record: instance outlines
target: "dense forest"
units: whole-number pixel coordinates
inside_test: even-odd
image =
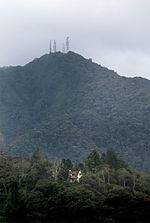
[[[34,60],[25,66],[9,67],[0,68],[0,149],[10,155],[26,156],[30,156],[36,147],[40,147],[45,155],[50,159],[63,158],[70,159],[74,162],[83,162],[93,147],[101,153],[104,152],[110,147],[115,148],[115,152],[127,162],[131,168],[137,168],[150,170],[150,142],[149,138],[150,134],[150,81],[142,78],[128,78],[122,77],[113,71],[103,67],[73,52],[69,52],[65,54],[58,52],[45,55]]]
[[[24,156],[20,157],[7,155],[3,152],[0,153],[0,222],[3,223],[13,222],[17,223],[41,223],[54,223],[58,222],[69,223],[92,223],[96,222],[103,223],[146,223],[150,222],[150,172],[130,169],[127,163],[116,155],[111,148],[101,155],[97,150],[92,150],[86,158],[84,163],[73,163],[68,159],[57,159],[50,162],[41,152],[37,147],[30,159]],[[79,182],[72,183],[68,179],[68,170],[81,171],[82,175]]]

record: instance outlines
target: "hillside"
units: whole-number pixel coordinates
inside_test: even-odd
[[[117,157],[113,150],[111,149],[101,156],[95,149],[85,158],[85,163],[73,163],[68,159],[63,159],[59,162],[52,163],[43,155],[39,149],[36,149],[30,158],[26,157],[7,156],[4,152],[0,152],[0,200],[0,223],[47,223],[84,223],[82,222],[91,223],[148,223],[150,218],[150,172],[130,169],[126,163],[121,158]],[[74,174],[78,174],[78,170],[81,170],[80,180],[78,181]],[[72,170],[70,173],[68,179],[68,170]]]
[[[129,163],[132,168],[150,169],[150,143],[149,139],[150,133],[149,129],[150,123],[150,81],[142,78],[128,78],[122,77],[113,71],[92,62],[73,52],[69,52],[65,54],[57,52],[47,55],[41,57],[24,66],[0,68],[0,148],[10,154],[15,155],[31,155],[35,147],[39,147],[51,159],[63,157],[78,161],[84,160],[90,151],[94,148],[101,153],[112,147],[120,157],[124,158]]]

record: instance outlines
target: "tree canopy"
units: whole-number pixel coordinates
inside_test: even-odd
[[[93,150],[86,159],[85,162],[85,166],[86,166],[88,170],[93,171],[94,171],[95,168],[99,166],[100,166],[101,162],[101,159],[99,154],[97,150]]]
[[[17,223],[24,222],[33,222],[37,223],[48,222],[54,223],[58,222],[79,223],[85,222],[89,223],[100,222],[104,223],[109,222],[119,223],[130,222],[135,223],[140,222],[145,223],[149,222],[150,216],[150,173],[139,170],[135,171],[124,166],[124,163],[118,167],[112,165],[115,156],[115,159],[121,159],[114,154],[109,157],[110,165],[104,162],[104,153],[101,157],[96,150],[91,151],[85,162],[81,164],[73,163],[69,159],[56,160],[53,164],[42,155],[39,149],[36,149],[31,158],[23,157],[15,157],[0,153],[0,223],[13,222]],[[71,183],[67,177],[67,173],[71,167],[75,171],[79,166],[82,167],[82,177],[79,183],[77,182]],[[106,152],[105,156],[114,153],[112,149]],[[97,163],[93,167],[93,160],[95,159]],[[87,169],[87,167],[91,167],[93,169]]]
[[[38,147],[42,148],[42,152],[47,155],[51,159],[60,158],[71,159],[72,161],[83,162],[88,155],[93,147],[101,153],[105,152],[109,148],[115,148],[115,152],[125,160],[133,168],[150,169],[150,144],[149,137],[150,115],[149,109],[150,93],[150,81],[142,78],[129,78],[121,77],[113,71],[92,62],[73,52],[69,52],[65,54],[58,52],[43,56],[22,67],[22,66],[4,68],[0,68],[0,149],[12,155],[24,156],[30,156],[33,152],[34,148]]]

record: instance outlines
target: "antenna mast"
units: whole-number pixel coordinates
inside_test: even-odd
[[[70,51],[69,50],[69,37],[67,37],[66,40],[66,52]]]
[[[56,40],[54,40],[53,47],[54,54],[56,51]]]
[[[49,46],[49,54],[53,53],[52,52],[52,44],[50,39]]]
[[[62,47],[62,52],[65,53],[65,44],[63,42]]]

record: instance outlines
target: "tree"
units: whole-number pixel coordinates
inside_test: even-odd
[[[97,150],[93,150],[86,159],[85,162],[85,166],[87,169],[87,170],[91,171],[95,171],[95,168],[99,166],[100,166],[101,162],[101,159],[99,154]]]
[[[58,177],[57,177],[59,182],[67,181],[68,177],[68,173],[70,169],[71,170],[73,168],[73,164],[72,164],[71,160],[67,159],[62,159],[58,169]]]
[[[102,162],[107,164],[111,167],[110,168],[118,169],[123,168],[128,168],[128,164],[123,160],[116,155],[112,148],[111,148],[107,150],[106,155],[103,155],[102,158]]]
[[[41,152],[39,148],[36,148],[33,153],[31,157],[31,164],[36,163],[34,162],[39,162],[43,157]]]
[[[118,179],[119,179],[121,185],[125,187],[125,186],[129,185],[128,186],[130,185],[131,187],[133,183],[133,178],[130,172],[128,172],[130,171],[124,168],[122,168],[116,171]]]
[[[77,171],[84,171],[85,168],[83,163],[75,163],[73,167],[74,170]]]

